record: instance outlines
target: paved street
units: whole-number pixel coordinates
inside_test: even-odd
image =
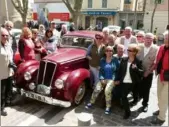
[[[151,126],[150,120],[152,119],[152,112],[156,111],[157,109],[156,87],[156,80],[154,80],[153,85],[151,89],[150,99],[148,112],[146,113],[140,113],[136,110],[141,107],[141,100],[136,106],[132,108],[132,115],[130,119],[126,120],[122,120],[123,113],[122,109],[119,108],[115,106],[112,109],[112,114],[110,115],[105,115],[104,113],[104,109],[102,109],[98,107],[93,108],[89,110],[84,109],[84,104],[85,102],[79,106],[75,108],[71,107],[66,109],[59,107],[46,104],[32,100],[23,98],[21,100],[22,103],[19,102],[19,105],[9,108],[10,107],[7,108],[8,114],[8,116],[4,117],[1,116],[1,126],[67,126],[77,126],[78,124],[77,115],[83,112],[87,112],[91,114],[92,118],[91,122],[91,126],[99,126],[103,125],[112,126]],[[167,116],[166,121],[163,125],[164,126],[168,126],[168,118]]]

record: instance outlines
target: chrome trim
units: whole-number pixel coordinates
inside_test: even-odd
[[[42,84],[44,84],[44,80],[46,69],[47,65],[47,61],[43,61],[45,62],[45,67],[43,75]]]
[[[40,64],[39,62],[39,66],[38,73],[36,79],[36,85],[38,83],[39,75],[40,68]]]
[[[53,105],[59,106],[67,108],[71,106],[71,102],[67,101],[57,100],[59,99],[54,99],[51,97],[49,97],[39,94],[29,91],[24,91],[26,90],[21,89],[21,95],[23,95],[29,98],[43,102],[48,104]],[[45,100],[40,100],[37,98],[35,97],[43,97],[44,99]],[[30,96],[33,95],[34,95],[34,97]]]
[[[55,64],[55,68],[50,82],[50,86],[51,86],[55,73],[57,65],[56,63],[50,62],[54,64]]]

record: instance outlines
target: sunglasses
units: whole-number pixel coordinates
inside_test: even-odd
[[[12,28],[12,26],[7,26],[8,28]]]
[[[111,50],[106,50],[106,52],[114,52]]]
[[[129,50],[129,49],[126,51],[131,52],[135,52],[133,50]]]
[[[3,33],[2,37],[8,37],[8,35],[4,35]]]
[[[97,40],[102,40],[104,38],[100,37],[96,37]]]
[[[137,36],[138,38],[142,38],[144,36]]]

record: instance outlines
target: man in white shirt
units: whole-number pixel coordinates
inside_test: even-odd
[[[53,35],[58,38],[60,38],[60,32],[56,30],[57,25],[56,25],[55,21],[52,21],[50,27],[53,32]]]
[[[128,50],[128,45],[132,43],[136,43],[137,45],[138,41],[137,43],[137,38],[136,37],[132,35],[132,28],[128,26],[128,27],[125,28],[124,33],[124,37],[123,35],[120,39],[120,43],[124,45],[125,49],[124,53],[127,55],[128,55],[127,48]]]
[[[1,57],[1,59],[3,55],[3,61],[1,61],[1,63],[4,68],[1,71],[0,69],[0,74],[4,75],[2,76],[0,76],[1,78],[1,115],[6,116],[7,114],[7,113],[4,109],[6,104],[8,103],[9,104],[11,100],[12,96],[12,83],[11,76],[13,76],[14,72],[11,66],[13,65],[11,65],[13,62],[13,52],[11,47],[8,43],[8,39],[9,35],[8,31],[6,29],[2,28],[1,31],[1,41],[0,45]]]
[[[145,39],[143,40],[145,40],[144,44],[141,44],[139,45],[140,49],[139,53],[137,54],[137,58],[142,61],[143,69],[144,72],[144,76],[140,85],[139,94],[140,92],[140,97],[143,98],[143,102],[142,103],[143,107],[141,109],[142,112],[147,112],[148,108],[149,95],[151,86],[152,85],[153,75],[154,64],[156,56],[158,51],[158,47],[157,46],[153,44],[153,40],[154,36],[152,33],[146,33],[145,35]]]

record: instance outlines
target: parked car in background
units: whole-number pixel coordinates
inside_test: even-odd
[[[76,32],[71,32],[63,36],[62,40],[59,42],[58,49],[53,53],[44,57],[41,61],[33,60],[27,61],[19,65],[15,75],[15,85],[21,92],[21,94],[27,97],[53,105],[59,105],[64,107],[68,107],[72,104],[77,105],[81,103],[86,93],[88,87],[90,87],[90,79],[89,62],[86,58],[86,54],[88,46],[93,43],[96,32],[92,31],[74,31]]]
[[[115,31],[120,32],[121,27],[120,26],[112,25],[108,25],[110,26],[106,26],[108,27],[110,31]]]
[[[17,29],[13,28],[11,31],[14,36],[15,36],[17,44],[18,44],[19,38],[20,40],[20,34],[21,36],[22,30],[21,29]]]

